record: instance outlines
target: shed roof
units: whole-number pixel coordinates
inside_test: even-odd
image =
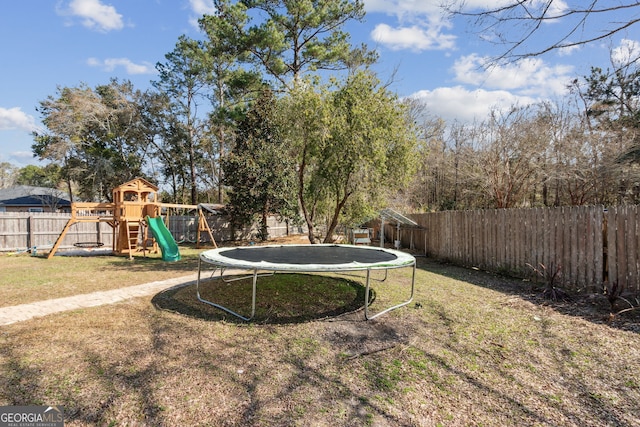
[[[398,224],[412,226],[419,226],[416,222],[411,219],[406,217],[398,212],[389,208],[380,210],[380,217],[384,220],[395,222]]]

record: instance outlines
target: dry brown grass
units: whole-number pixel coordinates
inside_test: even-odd
[[[476,271],[462,269],[419,259],[415,303],[373,321],[361,321],[362,312],[335,318],[274,323],[267,317],[252,325],[234,321],[214,309],[195,302],[193,286],[117,304],[62,313],[0,328],[0,405],[57,404],[65,406],[68,426],[113,425],[188,426],[492,426],[515,425],[548,426],[632,426],[640,424],[640,340],[637,313],[631,312],[608,324],[606,302],[599,297],[555,305],[538,298],[527,284]],[[390,284],[376,285],[378,305],[398,296],[397,287],[405,291],[410,279],[409,272],[396,271]],[[87,278],[98,274],[85,265]],[[32,275],[38,268],[26,268]]]

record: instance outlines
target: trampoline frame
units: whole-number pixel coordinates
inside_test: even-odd
[[[368,246],[340,245],[336,244],[315,244],[313,245],[275,245],[242,247],[243,250],[249,250],[253,248],[286,247],[307,247],[311,248],[334,247],[355,248],[369,250],[380,251],[397,256],[396,260],[371,263],[360,263],[354,262],[338,264],[276,264],[278,263],[244,261],[225,257],[224,252],[239,248],[233,247],[219,248],[202,252],[199,257],[196,290],[198,300],[248,322],[254,318],[256,309],[257,287],[257,278],[267,275],[272,275],[278,272],[293,273],[316,273],[325,272],[342,274],[352,272],[366,272],[366,277],[364,304],[364,320],[371,320],[395,309],[405,306],[413,300],[415,289],[416,260],[412,255],[395,250]],[[236,312],[227,307],[204,298],[200,295],[201,276],[203,268],[203,263],[210,264],[214,266],[211,278],[229,282],[248,278],[252,278],[252,298],[250,315],[246,316]],[[372,280],[386,281],[389,269],[412,268],[412,278],[409,298],[400,303],[384,309],[374,314],[369,315],[369,299],[371,275],[371,270],[385,270],[385,278]],[[231,278],[225,279],[224,273],[228,268],[252,272],[239,278],[235,274],[226,276]],[[219,269],[220,274],[216,279],[216,273]]]

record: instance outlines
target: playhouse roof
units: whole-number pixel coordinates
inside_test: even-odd
[[[122,184],[114,189],[114,192],[119,191],[134,191],[138,192],[145,191],[150,191],[157,192],[159,188],[155,185],[143,178],[139,177]]]

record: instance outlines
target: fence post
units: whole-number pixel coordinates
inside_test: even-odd
[[[32,246],[33,238],[32,234],[33,232],[33,215],[32,217],[31,215],[27,217],[27,232],[26,245],[27,249],[31,248],[33,245]]]

